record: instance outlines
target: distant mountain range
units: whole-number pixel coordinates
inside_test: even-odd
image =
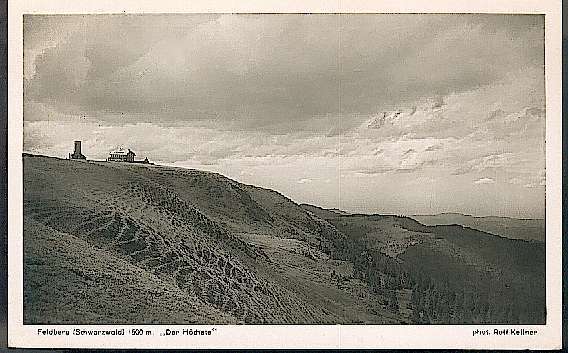
[[[27,324],[192,324],[382,324],[545,323],[545,243],[509,239],[458,225],[426,226],[408,217],[350,214],[309,205],[298,205],[278,192],[240,183],[215,173],[154,165],[66,160],[41,156],[24,155],[24,320]]]
[[[513,239],[519,239],[523,240],[544,242],[546,233],[545,230],[545,219],[520,219],[505,217],[487,216],[489,217],[477,217],[456,213],[443,213],[436,215],[414,215],[410,217],[425,225],[447,225],[456,224]]]
[[[475,229],[491,234],[497,235],[511,239],[544,242],[546,234],[545,227],[546,223],[544,219],[521,219],[508,217],[490,216],[481,217],[456,213],[441,213],[434,215],[413,215],[407,216],[427,226],[446,225],[459,225],[470,228]],[[343,215],[349,215],[353,213],[334,208],[326,210]]]

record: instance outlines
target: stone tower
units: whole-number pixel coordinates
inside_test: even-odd
[[[69,159],[81,159],[83,160],[87,158],[81,153],[81,141],[74,141],[74,150],[73,154],[69,154]]]

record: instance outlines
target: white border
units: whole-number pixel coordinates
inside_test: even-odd
[[[561,323],[562,273],[561,263],[562,249],[562,175],[561,40],[562,2],[558,0],[472,1],[384,1],[295,1],[259,0],[245,2],[228,0],[215,2],[203,0],[189,2],[178,0],[144,1],[124,0],[119,2],[115,0],[68,1],[62,0],[9,0],[9,58],[8,185],[9,278],[8,283],[8,341],[10,347],[47,348],[287,348],[372,348],[557,349],[561,348],[562,327]],[[302,325],[200,326],[205,329],[217,328],[213,335],[206,337],[183,336],[169,337],[153,337],[37,336],[37,328],[136,328],[151,329],[156,333],[169,328],[181,329],[185,326],[132,325],[128,326],[23,325],[22,232],[22,194],[23,92],[23,34],[22,13],[134,13],[217,12],[294,13],[298,12],[339,13],[519,13],[546,15],[546,174],[546,210],[547,324],[543,326],[500,325],[435,325],[419,326],[383,325],[379,326],[349,325],[316,326]],[[538,336],[471,336],[475,328],[492,330],[496,328],[521,328],[538,330]]]

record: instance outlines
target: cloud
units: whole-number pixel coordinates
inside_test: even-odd
[[[440,144],[436,144],[438,145],[434,145],[427,147],[425,151],[430,152],[436,151],[441,149],[442,147],[442,145]]]
[[[474,180],[474,184],[491,184],[495,183],[494,179],[490,178],[482,178],[475,181]]]
[[[509,181],[492,197],[503,202],[512,198],[507,192],[514,189],[521,201],[541,207],[536,201],[543,189],[545,114],[543,16],[466,15],[104,15],[90,16],[26,15],[24,19],[24,150],[31,152],[66,157],[75,139],[82,139],[87,157],[102,159],[117,145],[130,146],[137,154],[162,163],[215,171],[249,183],[273,188],[300,198],[309,195],[323,202],[337,202],[339,178],[343,200],[357,207],[379,207],[367,194],[388,197],[385,184],[390,194],[406,194],[408,207],[413,207],[412,197],[424,192],[423,207],[430,205],[443,193],[480,192],[471,181],[487,179]],[[458,205],[470,196],[463,196],[462,200],[444,200],[446,204]],[[415,181],[428,180],[428,188],[442,188],[425,190]],[[486,197],[476,196],[475,202],[486,207]],[[395,210],[405,205],[390,201]],[[365,188],[357,184],[364,177]]]
[[[508,180],[508,183],[516,185],[520,185],[523,184],[523,179],[518,177],[515,177]]]
[[[296,156],[300,157],[319,156],[332,159],[338,155],[338,137],[328,137],[317,134],[300,133],[283,135],[271,135],[263,132],[249,131],[234,132],[206,127],[179,124],[171,126],[165,126],[148,123],[127,124],[119,127],[111,125],[106,122],[72,116],[61,116],[59,120],[33,120],[24,122],[24,150],[35,153],[41,153],[63,157],[69,152],[70,143],[76,139],[82,140],[84,152],[89,158],[104,159],[110,150],[121,145],[132,148],[138,155],[148,156],[151,160],[172,163],[192,159],[206,164],[217,163],[221,160],[231,158],[278,156]],[[41,116],[52,116],[58,113],[41,106],[31,106],[30,113]]]
[[[375,142],[371,140],[361,139],[353,142],[347,146],[342,145],[340,156],[342,170],[346,172],[371,175],[376,174],[382,174],[394,172],[405,173],[419,170],[426,167],[437,165],[443,158],[439,151],[430,151],[428,150],[431,145],[435,145],[446,146],[453,143],[452,139],[445,140],[433,139],[412,139],[403,138],[389,141]]]
[[[296,122],[311,120],[315,116],[360,114],[367,115],[423,99],[432,99],[432,110],[444,106],[444,96],[467,91],[502,80],[509,73],[543,64],[542,43],[533,39],[542,36],[542,24],[538,18],[515,19],[515,28],[508,21],[489,20],[487,16],[471,15],[450,16],[438,15],[189,15],[74,16],[58,17],[31,15],[24,18],[26,48],[35,67],[26,84],[26,99],[51,104],[58,112],[99,115],[102,120],[108,114],[143,115],[136,117],[156,124],[174,121],[216,120],[231,128],[277,130],[296,129]],[[333,120],[328,129],[332,135],[341,122]],[[40,35],[37,31],[56,26],[59,30]],[[46,42],[53,43],[48,48],[41,45]]]
[[[546,174],[544,169],[536,172],[523,173],[516,177],[514,177],[508,180],[508,183],[530,189],[535,188],[541,188],[545,187],[546,183]]]
[[[546,186],[546,174],[545,170],[542,170],[537,173],[532,175],[529,175],[526,181],[526,184],[522,185],[526,188],[542,188]]]
[[[513,153],[502,153],[500,154],[493,154],[474,159],[467,162],[462,166],[453,172],[454,175],[466,174],[474,171],[478,172],[482,172],[491,169],[497,169],[502,168],[511,164],[512,162]]]

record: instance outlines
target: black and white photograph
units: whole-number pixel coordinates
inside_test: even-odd
[[[21,263],[22,325],[208,325],[219,330],[232,325],[356,325],[361,327],[471,325],[470,337],[479,324],[512,330],[516,325],[532,325],[520,335],[538,335],[536,328],[550,324],[550,300],[547,301],[547,163],[546,16],[541,13],[24,13],[22,16]]]

